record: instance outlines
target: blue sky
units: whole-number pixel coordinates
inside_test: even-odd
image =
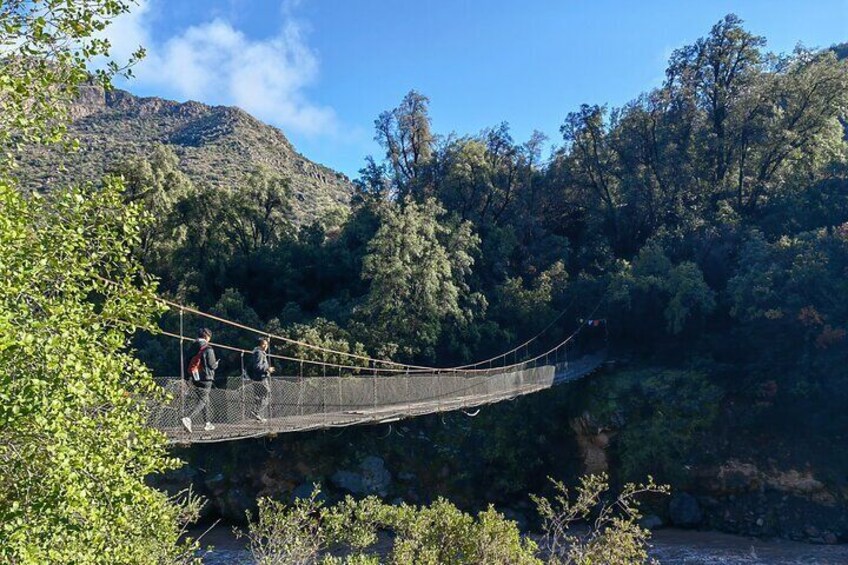
[[[380,149],[373,140],[373,121],[381,111],[394,107],[408,90],[415,89],[429,96],[435,132],[469,134],[507,120],[517,141],[525,140],[535,128],[548,135],[552,143],[559,143],[558,129],[566,114],[584,102],[620,105],[660,83],[671,51],[706,34],[714,23],[731,11],[744,19],[749,30],[766,37],[771,51],[788,52],[799,42],[813,48],[848,41],[848,0],[645,1],[579,0],[449,0],[429,1],[363,0],[142,0],[133,14],[115,23],[109,34],[117,58],[143,43],[150,55],[136,70],[137,79],[119,85],[137,94],[241,106],[264,121],[280,127],[299,150],[308,157],[354,177],[368,154],[379,155]]]

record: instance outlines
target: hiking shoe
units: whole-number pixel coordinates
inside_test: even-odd
[[[207,431],[211,431],[215,430],[215,426],[212,423],[208,422],[207,422],[204,427],[204,430]]]
[[[190,433],[192,433],[192,423],[190,418],[186,417],[185,417],[181,420],[185,429]]]

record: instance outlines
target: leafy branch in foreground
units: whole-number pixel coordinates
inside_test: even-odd
[[[53,0],[4,0],[0,5],[0,147],[6,150],[6,162],[12,162],[19,145],[34,143],[53,143],[61,140],[67,129],[69,103],[77,96],[79,85],[91,81],[108,88],[114,75],[130,75],[130,67],[145,55],[141,46],[122,64],[108,60],[111,44],[102,34],[115,18],[128,12],[136,0],[85,0],[81,1]],[[103,59],[103,66],[93,71],[89,70],[89,63]]]
[[[651,532],[637,524],[641,516],[638,497],[649,493],[668,494],[669,486],[657,485],[650,476],[645,484],[627,483],[616,497],[608,498],[609,485],[607,474],[582,476],[573,498],[563,482],[552,480],[556,493],[553,500],[531,495],[542,518],[545,535],[545,548],[550,554],[550,563],[557,565],[587,565],[595,563],[604,563],[610,565],[625,565],[648,562],[647,543]],[[574,533],[573,526],[579,522],[587,522],[590,526],[585,532]]]
[[[13,187],[0,182],[0,390],[0,540],[0,563],[77,563],[81,564],[176,563],[191,561],[193,544],[180,543],[181,525],[195,517],[197,505],[192,496],[175,499],[146,485],[146,476],[179,466],[180,462],[168,456],[163,435],[148,426],[148,399],[160,393],[148,369],[128,349],[128,337],[139,328],[152,329],[158,308],[151,285],[139,267],[129,260],[131,246],[136,245],[143,216],[139,207],[124,205],[120,183],[112,178],[101,187],[58,190],[48,196],[24,196]],[[116,285],[104,283],[102,276],[118,281]]]

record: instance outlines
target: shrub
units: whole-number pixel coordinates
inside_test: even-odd
[[[545,549],[550,553],[550,563],[554,565],[589,565],[601,563],[608,565],[628,565],[648,562],[647,543],[651,532],[639,526],[640,514],[638,496],[647,493],[668,493],[669,487],[655,484],[651,477],[646,484],[627,483],[617,496],[609,496],[609,486],[607,474],[585,476],[581,479],[573,498],[563,483],[552,480],[556,492],[553,501],[542,497],[532,497],[542,518],[545,537]],[[575,533],[572,527],[583,520],[589,524],[589,528],[581,533]]]

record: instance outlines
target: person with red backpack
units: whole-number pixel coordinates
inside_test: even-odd
[[[182,423],[188,432],[192,434],[192,419],[201,413],[205,422],[204,431],[211,431],[216,428],[211,422],[212,418],[210,400],[210,393],[214,383],[215,373],[219,363],[210,344],[212,335],[208,328],[201,328],[198,333],[198,352],[189,360],[188,373],[189,377],[196,390],[198,399],[196,405],[188,415],[182,419]]]

